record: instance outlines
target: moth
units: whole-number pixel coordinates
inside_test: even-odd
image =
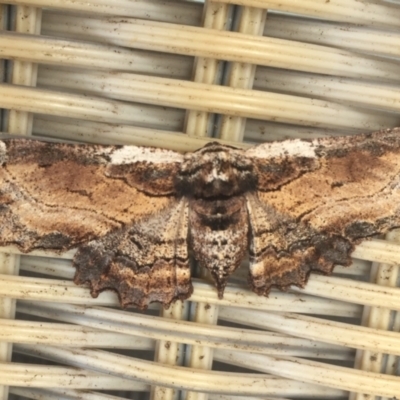
[[[19,139],[0,140],[0,246],[15,245],[24,253],[39,249],[62,252],[71,248],[78,248],[72,263],[76,267],[75,284],[90,284],[92,297],[109,288],[117,293],[122,306],[133,305],[143,310],[152,302],[161,302],[166,308],[175,300],[189,298],[193,290],[190,275],[189,250],[200,264],[209,270],[221,299],[229,276],[237,269],[248,251],[250,261],[248,281],[252,290],[260,295],[267,296],[273,286],[284,291],[292,285],[303,287],[312,271],[330,275],[335,264],[351,265],[350,255],[356,245],[362,240],[400,226],[400,128],[363,135],[265,143],[247,150],[243,150],[213,142],[194,152],[185,154],[155,148],[128,146],[108,146],[56,143]]]

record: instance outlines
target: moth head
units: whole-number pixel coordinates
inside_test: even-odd
[[[222,145],[216,142],[211,142],[196,152],[186,154],[180,170],[177,176],[176,181],[177,190],[182,194],[192,196],[198,198],[213,198],[228,197],[241,194],[256,187],[256,178],[253,172],[253,166],[249,159],[245,157],[241,151],[233,147]]]

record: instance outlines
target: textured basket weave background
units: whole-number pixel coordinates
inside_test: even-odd
[[[294,137],[311,138],[326,135],[351,134],[400,125],[400,2],[371,0],[221,0],[208,2],[123,0],[0,0],[0,72],[1,131],[11,133],[85,142],[151,145],[183,151],[195,150],[212,137],[240,145]],[[214,288],[198,270],[193,297],[164,311],[155,305],[145,313],[119,310],[115,294],[107,292],[92,300],[87,289],[73,285],[72,251],[56,259],[54,254],[17,255],[15,249],[4,249],[0,261],[0,399],[251,399],[400,399],[400,291],[399,287],[400,235],[394,231],[386,237],[365,242],[355,250],[352,268],[337,267],[333,277],[312,276],[305,290],[294,289],[288,293],[273,292],[268,299],[259,297],[246,289],[246,265],[233,277],[223,300],[218,300]]]

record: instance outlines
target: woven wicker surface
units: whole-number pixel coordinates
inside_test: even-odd
[[[212,137],[244,146],[252,143],[296,137],[309,138],[371,131],[400,125],[400,3],[393,1],[323,0],[222,0],[205,2],[144,0],[0,0],[0,66],[4,83],[0,83],[1,130],[13,134],[42,136],[82,142],[150,145],[184,151],[195,150]],[[177,303],[166,311],[155,305],[146,312],[119,309],[115,294],[107,292],[92,300],[87,289],[73,285],[72,251],[56,258],[54,254],[17,255],[15,248],[2,249],[0,260],[0,385],[0,399],[229,399],[400,399],[400,291],[399,287],[400,237],[395,231],[385,237],[362,243],[354,253],[354,265],[349,268],[338,266],[333,277],[312,276],[306,288],[272,293],[269,298],[259,297],[246,288],[246,263],[232,279],[222,301],[202,271],[194,271],[194,293],[189,302]]]

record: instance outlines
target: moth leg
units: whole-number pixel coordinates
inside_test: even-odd
[[[118,293],[122,307],[132,304],[141,309],[146,309],[151,302],[160,302],[167,308],[173,301],[187,299],[193,291],[191,280],[187,243],[188,231],[188,207],[186,201],[182,200],[175,203],[155,216],[151,216],[123,230],[116,231],[98,240],[93,241],[79,248],[74,258],[73,263],[77,269],[74,281],[78,284],[89,283],[91,287],[91,295],[96,298],[100,292],[110,289]]]

